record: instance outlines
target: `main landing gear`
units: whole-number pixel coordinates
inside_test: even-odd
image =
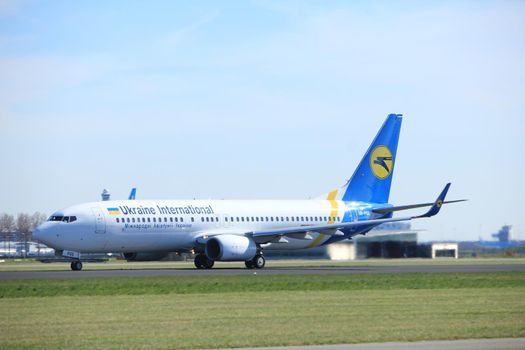
[[[210,269],[213,267],[214,263],[214,261],[210,259],[209,260],[205,254],[197,254],[195,257],[194,262],[195,266],[199,269]]]
[[[262,269],[265,265],[265,258],[261,255],[263,254],[257,254],[255,257],[250,260],[245,261],[245,266],[249,269]]]
[[[75,261],[71,262],[71,270],[75,271],[79,271],[82,270],[83,265],[81,261]]]

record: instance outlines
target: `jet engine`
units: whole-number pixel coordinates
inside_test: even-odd
[[[253,259],[257,252],[257,247],[254,241],[248,237],[237,235],[219,235],[209,239],[206,243],[205,248],[205,253],[208,258],[214,261],[247,261]]]
[[[157,261],[161,260],[169,254],[166,252],[136,252],[134,253],[123,253],[124,258],[129,262],[130,261]]]

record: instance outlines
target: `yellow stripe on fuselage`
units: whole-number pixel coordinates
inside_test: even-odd
[[[338,190],[334,190],[328,194],[327,199],[330,203],[332,208],[331,210],[329,219],[327,223],[329,224],[333,224],[335,222],[335,218],[338,214],[338,202],[335,200]]]
[[[328,194],[327,199],[330,203],[331,207],[331,210],[329,219],[327,223],[329,224],[333,224],[335,222],[335,218],[338,214],[338,203],[336,199],[336,197],[338,190],[334,190]],[[317,246],[317,245],[327,236],[319,232],[319,235],[306,247],[308,248]]]

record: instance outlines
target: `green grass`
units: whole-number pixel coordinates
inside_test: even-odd
[[[502,273],[451,273],[378,275],[238,276],[204,276],[46,280],[1,281],[0,286],[0,349],[174,349],[323,344],[446,339],[511,337],[525,337],[525,272]]]
[[[420,289],[435,289],[500,288],[525,287],[525,273],[515,272],[503,273],[434,273],[430,274],[418,273],[390,274],[322,275],[263,275],[151,277],[138,278],[132,277],[71,279],[57,280],[11,280],[3,281],[0,285],[0,298],[48,297],[55,296],[134,295],[183,294],[213,294],[243,292],[245,293],[256,292],[289,291],[342,291],[365,290]]]

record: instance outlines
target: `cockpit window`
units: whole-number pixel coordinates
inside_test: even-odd
[[[49,217],[48,221],[62,221],[64,217],[62,216],[53,216]]]
[[[76,216],[64,216],[62,221],[68,223],[69,223],[73,222],[77,220]]]

